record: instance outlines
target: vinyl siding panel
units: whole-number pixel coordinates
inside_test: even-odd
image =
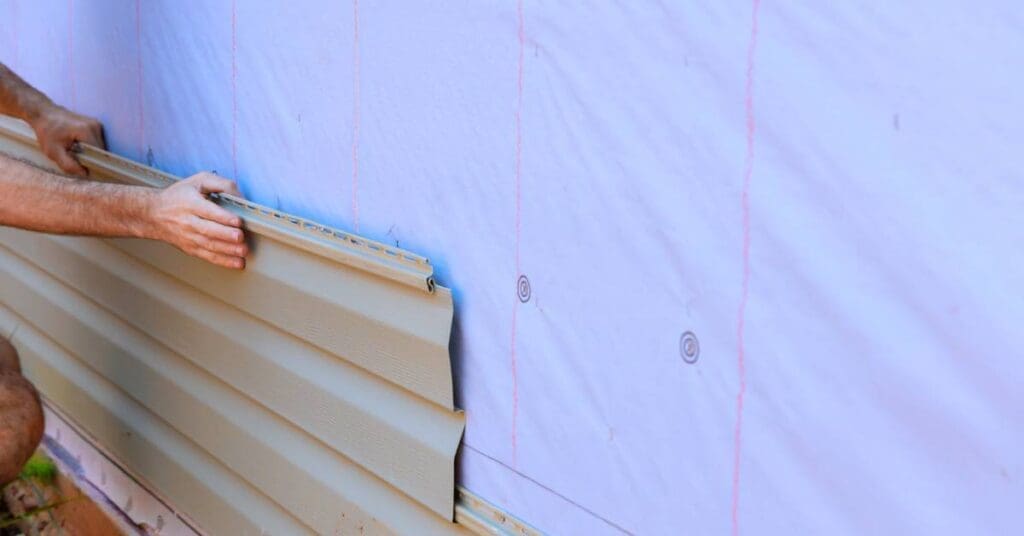
[[[253,253],[244,273],[230,272],[187,257],[169,246],[155,242],[50,236],[0,227],[0,319],[10,329],[19,326],[15,339],[28,373],[44,395],[157,490],[211,533],[352,533],[361,527],[369,533],[441,534],[461,531],[454,523],[454,458],[464,426],[464,416],[454,409],[448,340],[453,313],[450,291],[424,284],[422,265],[401,259],[378,274],[366,268],[378,258],[319,237],[327,230],[303,222],[260,232],[283,215],[256,224],[249,208],[243,207]],[[0,121],[0,151],[44,164],[17,124]],[[132,176],[91,167],[95,178],[132,182]]]
[[[125,394],[113,383],[103,378],[6,306],[0,306],[0,327],[8,332],[16,330],[16,339],[25,372],[53,403],[73,411],[77,422],[88,429],[90,434],[121,460],[130,461],[133,472],[144,476],[144,483],[175,499],[175,505],[194,518],[203,520],[203,529],[210,534],[312,534],[311,530],[204,451]]]

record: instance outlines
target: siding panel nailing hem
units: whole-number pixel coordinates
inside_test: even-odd
[[[427,258],[389,245],[336,229],[227,194],[215,194],[210,198],[225,208],[240,215],[249,231],[275,238],[292,246],[430,293],[436,288],[431,264]],[[163,187],[177,181],[177,177],[88,145],[76,145],[77,158],[91,171],[90,179],[154,187]],[[31,128],[20,120],[0,115],[0,130],[8,140],[34,148],[36,141]]]

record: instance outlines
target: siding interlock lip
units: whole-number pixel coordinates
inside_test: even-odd
[[[353,267],[432,293],[437,289],[429,259],[411,252],[327,226],[227,194],[211,194],[211,200],[242,217],[246,230],[265,235]],[[76,144],[75,151],[81,164],[91,170],[99,170],[116,182],[162,188],[181,180],[175,176],[140,164],[90,145]],[[15,119],[0,115],[0,133],[21,143],[35,146],[37,140],[28,125]]]

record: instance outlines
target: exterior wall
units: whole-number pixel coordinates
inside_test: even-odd
[[[1022,351],[1024,218],[1019,156],[1024,140],[1020,2],[1016,0],[831,2],[727,1],[352,0],[0,0],[0,58],[62,104],[102,119],[113,152],[181,176],[209,168],[238,179],[248,199],[431,257],[438,283],[451,289],[455,305],[452,345],[457,401],[467,421],[457,480],[464,488],[554,534],[995,534],[1020,532],[1024,491]]]

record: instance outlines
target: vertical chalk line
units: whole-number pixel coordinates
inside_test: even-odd
[[[72,109],[76,108],[76,102],[77,98],[76,91],[76,85],[74,71],[74,50],[73,27],[74,20],[73,13],[74,0],[68,0],[68,70],[70,89],[70,105]]]
[[[754,81],[754,66],[758,29],[758,15],[760,0],[753,0],[752,10],[751,31],[747,50],[745,93],[746,149],[741,199],[742,227],[743,240],[742,247],[742,285],[737,317],[737,369],[739,384],[736,400],[736,417],[734,431],[734,448],[731,513],[732,532],[734,536],[739,533],[739,511],[740,477],[744,400],[746,388],[745,335],[746,312],[749,293],[749,285],[751,269],[750,260],[751,224],[749,196],[754,163],[755,120],[753,99]]]
[[[20,34],[18,30],[20,22],[18,17],[19,13],[19,5],[17,0],[12,0],[11,7],[11,19],[14,23],[10,25],[13,40],[12,47],[12,58],[11,69],[20,70],[19,51],[19,46]]]
[[[524,51],[525,42],[523,4],[522,0],[517,0],[518,40],[517,85],[517,97],[515,115],[515,209],[514,217],[515,233],[515,274],[514,279],[518,285],[518,279],[521,274],[520,253],[522,153],[522,113],[523,91]],[[516,346],[517,334],[517,316],[520,302],[516,291],[512,312],[510,353],[512,384],[512,430],[511,435],[512,457],[511,466],[515,469],[517,462],[518,385]]]
[[[137,49],[137,98],[138,128],[138,142],[140,149],[140,161],[146,162],[147,150],[145,140],[145,118],[144,109],[142,44],[141,31],[141,0],[135,0],[135,33]]]
[[[237,118],[238,114],[237,97],[237,4],[236,0],[232,0],[231,7],[231,82],[232,104],[232,126],[231,139],[232,179],[238,181],[237,155]]]
[[[359,43],[359,15],[358,0],[353,0],[353,73],[352,77],[353,93],[351,157],[352,161],[351,194],[351,203],[354,229],[357,233],[359,229],[359,205],[358,201],[359,169],[358,151],[360,120],[360,66]]]

